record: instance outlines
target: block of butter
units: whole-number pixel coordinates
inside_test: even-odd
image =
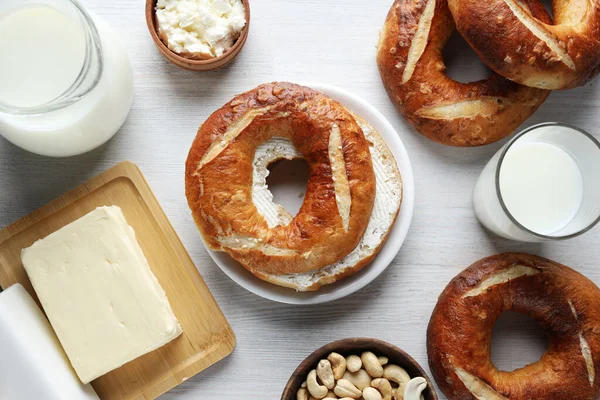
[[[88,383],[98,377],[166,344],[181,334],[182,329],[173,312],[164,291],[150,269],[148,262],[137,241],[134,230],[128,224],[120,208],[112,206],[97,209],[23,250],[21,255],[24,266],[49,320],[78,376],[83,383]]]

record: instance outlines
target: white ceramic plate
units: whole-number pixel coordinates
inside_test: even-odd
[[[221,269],[235,282],[246,289],[258,295],[271,300],[289,304],[317,304],[332,301],[354,293],[368,284],[380,275],[390,264],[401,248],[409,229],[413,215],[415,186],[412,168],[406,149],[398,134],[390,123],[378,110],[362,99],[342,89],[324,84],[309,83],[304,85],[326,94],[371,123],[384,139],[395,158],[402,176],[403,184],[403,198],[401,208],[397,219],[387,240],[374,260],[360,271],[331,285],[327,285],[314,292],[300,292],[265,282],[255,277],[226,253],[213,251],[208,249],[209,254]],[[286,202],[280,202],[286,207]]]

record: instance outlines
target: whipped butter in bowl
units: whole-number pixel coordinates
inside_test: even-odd
[[[247,36],[250,16],[248,2],[244,0],[147,0],[146,15],[149,29],[157,47],[168,60],[181,67],[193,70],[209,70],[219,68],[230,62],[239,52],[245,43]]]

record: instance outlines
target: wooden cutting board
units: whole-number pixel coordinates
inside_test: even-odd
[[[21,283],[35,299],[39,302],[21,262],[20,253],[22,249],[79,218],[98,207],[114,205],[121,207],[128,222],[134,229],[140,245],[153,271],[167,295],[173,310],[183,328],[183,334],[168,344],[129,363],[93,381],[92,385],[101,399],[154,399],[189,378],[230,354],[235,346],[235,336],[226,320],[137,166],[129,162],[123,162],[94,178],[6,228],[0,231],[0,286],[6,288],[15,283]]]

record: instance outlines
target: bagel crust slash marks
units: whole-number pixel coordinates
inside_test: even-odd
[[[455,146],[477,146],[497,141],[509,135],[539,107],[548,96],[549,91],[521,86],[495,74],[484,80],[464,84],[453,80],[446,75],[442,52],[455,27],[453,19],[448,8],[447,0],[396,0],[389,12],[380,37],[377,60],[383,83],[390,98],[399,110],[420,133],[437,142]]]
[[[447,0],[459,31],[488,66],[505,77],[522,84],[545,89],[566,89],[585,84],[600,72],[600,2],[596,0],[553,0],[554,23],[539,0]]]
[[[502,399],[519,400],[535,399],[554,400],[596,400],[600,395],[600,291],[594,283],[568,267],[537,256],[517,253],[506,253],[482,259],[465,270],[452,280],[441,295],[432,315],[427,332],[427,343],[429,363],[438,385],[450,400],[470,400],[475,399],[498,400]],[[503,311],[513,311],[532,316],[542,327],[548,335],[548,349],[539,361],[511,372],[499,371],[493,364],[490,357],[492,328]]]
[[[353,275],[371,262],[378,253],[390,234],[400,209],[403,194],[402,178],[395,159],[385,142],[374,127],[360,116],[353,114],[368,142],[376,181],[375,200],[368,225],[360,242],[353,251],[335,263],[309,272],[276,275],[249,269],[254,275],[268,282],[300,291],[314,291],[325,285],[331,284],[343,278]],[[254,159],[253,200],[258,210],[266,219],[269,227],[288,224],[294,218],[280,205],[273,201],[273,195],[265,184],[269,172],[266,166],[276,160],[302,158],[302,156],[288,139],[274,137],[258,147]]]
[[[262,85],[237,97],[211,115],[200,128],[190,150],[186,164],[186,194],[194,219],[208,246],[216,250],[225,251],[254,274],[288,274],[303,273],[335,263],[351,252],[359,243],[369,222],[375,196],[375,177],[367,140],[352,114],[337,102],[320,93],[308,88],[288,83],[273,83]],[[271,139],[291,142],[300,156],[306,160],[310,169],[305,199],[297,215],[291,218],[262,214],[253,199],[254,159],[257,148]]]

